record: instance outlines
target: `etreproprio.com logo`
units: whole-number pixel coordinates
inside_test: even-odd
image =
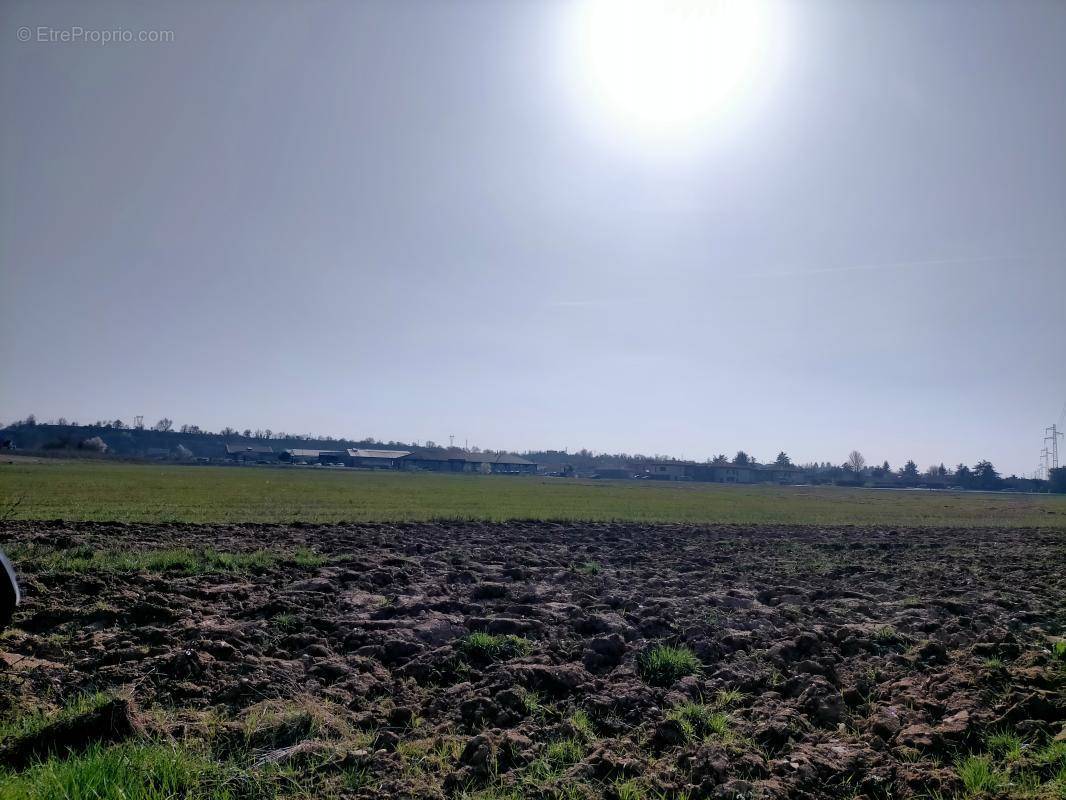
[[[17,29],[17,37],[20,42],[109,45],[114,44],[169,43],[174,41],[174,30],[135,30],[123,28],[107,29],[73,26],[65,28],[59,28],[48,26],[39,26],[35,27],[23,26]]]

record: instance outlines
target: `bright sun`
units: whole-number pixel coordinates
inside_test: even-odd
[[[585,100],[601,107],[616,124],[621,124],[631,132],[652,140],[678,140],[702,134],[754,91],[767,67],[775,36],[770,0],[587,0],[575,10],[575,28]]]

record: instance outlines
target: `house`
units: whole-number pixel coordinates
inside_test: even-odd
[[[344,451],[334,450],[304,449],[294,448],[285,450],[279,455],[280,460],[295,464],[344,464],[347,455]]]
[[[664,461],[660,462],[652,462],[647,464],[644,469],[644,475],[648,478],[654,480],[664,480],[671,481],[692,479],[688,471],[692,465],[688,462],[676,461]]]
[[[767,479],[758,466],[729,463],[716,464],[682,461],[658,461],[645,463],[640,476],[655,480],[690,481],[725,483],[752,483]]]
[[[399,460],[411,455],[411,451],[350,448],[346,452],[347,456],[345,463],[352,467],[376,469],[399,469]]]
[[[536,463],[512,454],[479,453],[475,454],[450,451],[423,451],[411,453],[397,461],[401,469],[449,472],[474,472],[498,474],[536,474]]]
[[[226,444],[225,448],[226,458],[236,463],[272,463],[276,461],[277,457],[272,447],[265,445]]]
[[[537,470],[536,463],[521,457],[506,453],[492,454],[482,453],[472,457],[480,465],[488,466],[490,471],[494,474],[536,474]]]

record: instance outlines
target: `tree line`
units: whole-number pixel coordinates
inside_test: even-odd
[[[1046,487],[1048,482],[1003,477],[990,461],[982,460],[971,466],[960,463],[951,469],[941,462],[921,470],[913,459],[894,469],[887,460],[871,466],[859,450],[852,450],[842,463],[810,462],[795,464],[786,451],[780,451],[773,460],[764,463],[745,450],[738,450],[731,458],[722,452],[706,458],[704,464],[796,469],[812,482],[845,485],[953,486],[965,489],[999,489],[1025,481],[1034,485],[1028,488]],[[87,428],[124,433],[134,431],[239,440],[333,443],[339,446],[387,447],[393,449],[430,449],[464,451],[464,448],[445,448],[430,440],[421,445],[390,440],[385,442],[370,436],[360,440],[339,438],[328,435],[295,434],[264,428],[239,428],[227,426],[215,432],[192,423],[176,426],[172,419],[164,417],[147,426],[140,418],[130,424],[121,419],[99,420],[87,427],[61,417],[45,424],[70,428]],[[578,450],[527,450],[521,454],[543,465],[570,465],[581,469],[680,460],[668,454],[604,453],[583,448]],[[104,442],[96,435],[83,440],[71,437],[79,449],[105,451]],[[39,424],[34,414],[10,424],[7,429],[32,428]],[[1050,480],[1053,488],[1066,483],[1066,470],[1061,470]],[[483,452],[475,445],[464,452]]]

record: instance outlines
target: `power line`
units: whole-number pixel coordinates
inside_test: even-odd
[[[1057,429],[1057,425],[1053,425],[1045,429],[1045,433],[1051,432],[1049,436],[1045,436],[1044,442],[1050,441],[1050,448],[1044,448],[1049,450],[1051,469],[1059,469],[1058,439],[1065,434]]]

